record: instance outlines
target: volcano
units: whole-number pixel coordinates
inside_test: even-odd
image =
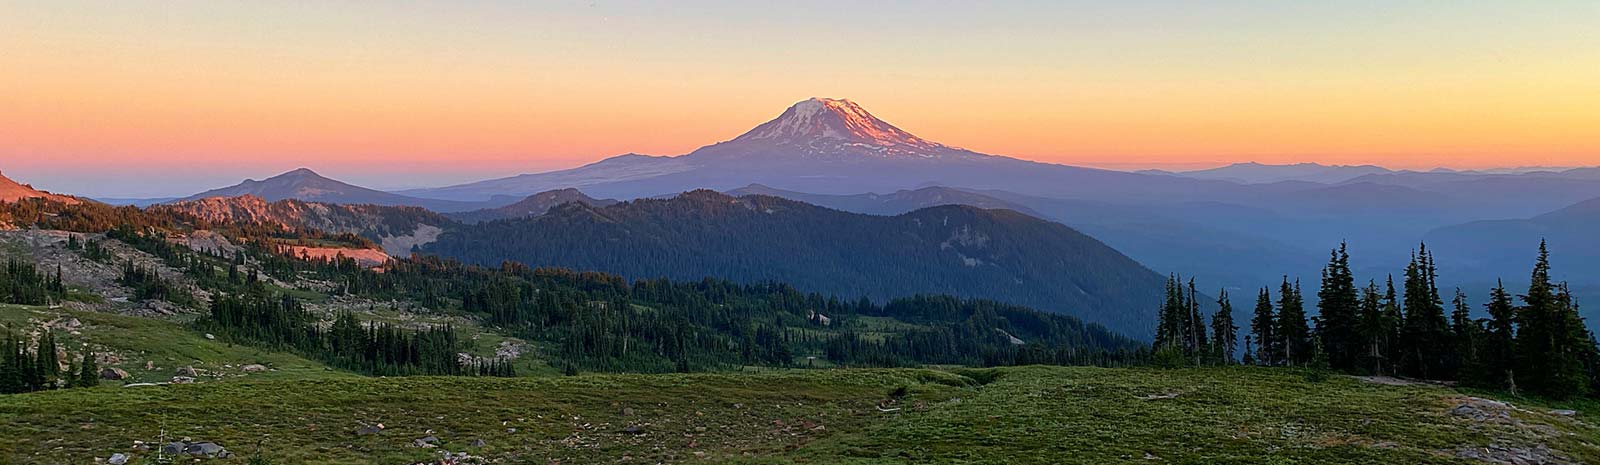
[[[1187,193],[1202,185],[1217,186],[1230,183],[1104,170],[1035,162],[981,153],[922,138],[876,117],[859,104],[848,99],[812,98],[793,104],[776,117],[733,138],[678,156],[621,155],[573,169],[515,176],[448,187],[402,191],[405,195],[463,201],[481,201],[500,196],[523,196],[556,189],[577,188],[590,195],[626,199],[667,195],[697,189],[730,190],[756,183],[780,189],[826,194],[857,194],[865,192],[892,192],[938,185],[983,189],[1006,189],[1035,195],[1127,195],[1154,198]]]

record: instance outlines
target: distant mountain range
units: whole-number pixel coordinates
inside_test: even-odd
[[[1331,184],[1345,181],[1368,174],[1392,173],[1388,169],[1372,165],[1349,166],[1308,163],[1285,165],[1269,165],[1252,162],[1234,164],[1217,168],[1178,172],[1152,170],[1144,172],[1155,174],[1167,174],[1197,179],[1223,180],[1249,184],[1258,184],[1291,181],[1301,181]]]
[[[985,154],[933,142],[911,134],[873,116],[857,104],[847,100],[815,98],[797,103],[775,118],[735,138],[674,157],[623,155],[574,169],[510,177],[448,187],[402,191],[405,195],[478,202],[498,195],[524,195],[561,188],[578,188],[591,195],[627,199],[659,196],[703,188],[722,191],[758,184],[794,191],[831,194],[851,194],[912,189],[933,184],[979,189],[1004,189],[1022,193],[1152,199],[1184,194],[1205,188],[1226,190],[1238,185],[1230,182],[1183,179],[1034,162]]]
[[[1600,275],[1600,224],[1600,198],[1595,198],[1555,211],[1524,219],[1478,221],[1436,229],[1425,237],[1431,247],[1472,251],[1440,263],[1446,271],[1472,276],[1508,278],[1514,284],[1525,285],[1526,275],[1533,265],[1537,244],[1542,240],[1547,241],[1554,255],[1553,262],[1559,275],[1587,278]],[[1587,290],[1599,291],[1591,278],[1572,280]],[[1599,303],[1582,302],[1590,308]]]
[[[412,197],[361,187],[324,177],[307,168],[301,168],[259,181],[250,178],[236,185],[211,190],[176,200],[182,202],[215,197],[226,197],[253,196],[270,202],[289,199],[336,204],[365,204],[385,206],[417,206],[440,212],[468,211],[485,207],[485,202],[462,202]]]
[[[40,198],[70,204],[78,204],[82,202],[75,197],[50,193],[35,189],[28,185],[16,182],[0,173],[0,202],[15,202],[22,199]]]
[[[1411,251],[1424,239],[1441,241],[1433,247],[1445,271],[1441,284],[1475,289],[1495,277],[1525,272],[1498,268],[1515,263],[1484,258],[1498,247],[1518,256],[1526,244],[1475,232],[1486,220],[1582,232],[1581,224],[1542,225],[1542,215],[1600,196],[1600,168],[1526,168],[1480,171],[1406,171],[1367,166],[1237,164],[1208,170],[1130,173],[1035,162],[975,152],[925,139],[887,123],[849,100],[816,98],[796,103],[774,118],[734,138],[678,156],[621,155],[574,169],[507,177],[454,186],[387,193],[339,182],[302,170],[188,197],[256,195],[266,200],[296,199],[339,204],[411,205],[446,213],[454,220],[468,223],[538,216],[570,201],[599,207],[611,203],[597,198],[637,199],[670,196],[697,189],[782,197],[855,213],[892,216],[950,204],[1006,209],[1058,222],[1099,239],[1153,269],[1196,277],[1205,289],[1225,287],[1248,292],[1287,276],[1314,281],[1329,249],[1348,241],[1358,277],[1379,279],[1402,268]],[[1575,287],[1600,289],[1600,273],[1570,276]],[[717,270],[690,268],[675,272],[707,276]]]
[[[724,193],[737,197],[752,195],[763,195],[784,198],[845,211],[878,215],[897,215],[924,208],[947,205],[964,205],[987,209],[1006,209],[1036,217],[1044,218],[1042,214],[1024,205],[980,193],[939,186],[926,187],[912,190],[902,190],[887,194],[874,194],[836,195],[814,194],[778,189],[758,184],[731,190]]]
[[[633,278],[667,277],[690,280],[710,276],[745,282],[782,281],[810,291],[885,298],[923,293],[988,298],[1078,316],[1135,337],[1148,337],[1165,278],[1093,238],[1065,226],[1007,210],[988,210],[967,206],[939,206],[888,217],[850,213],[766,195],[731,196],[702,189],[667,199],[642,199],[603,207],[568,202],[539,217],[482,223],[446,232],[422,250],[477,263],[497,264],[504,260],[618,273]]]

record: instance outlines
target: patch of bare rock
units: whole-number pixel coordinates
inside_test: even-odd
[[[1450,416],[1466,423],[1469,428],[1489,433],[1494,440],[1486,446],[1465,446],[1446,452],[1457,457],[1502,465],[1575,465],[1579,463],[1560,451],[1551,448],[1544,441],[1564,434],[1551,425],[1524,421],[1516,415],[1540,415],[1505,402],[1475,397],[1464,397],[1454,400],[1453,405],[1447,412]]]

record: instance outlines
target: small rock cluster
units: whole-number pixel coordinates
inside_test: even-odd
[[[222,459],[231,457],[234,455],[224,447],[216,443],[204,441],[188,442],[187,437],[185,441],[178,441],[169,443],[161,447],[160,452],[164,456]]]

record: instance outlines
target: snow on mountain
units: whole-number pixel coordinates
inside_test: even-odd
[[[989,156],[926,140],[892,125],[874,116],[859,105],[847,99],[813,98],[792,105],[776,118],[760,125],[731,140],[702,148],[684,157],[691,160],[722,161],[733,159],[789,159],[847,161],[879,159],[928,160],[985,158]]]
[[[762,142],[800,147],[819,153],[850,147],[869,149],[885,156],[902,155],[929,157],[937,156],[939,151],[951,148],[915,136],[875,117],[857,104],[847,99],[812,98],[793,105],[777,118],[761,125],[736,138],[732,142]]]
[[[1009,188],[1029,193],[1097,194],[1110,192],[1155,198],[1194,190],[1192,185],[1208,182],[1042,163],[984,154],[923,139],[878,118],[854,102],[843,99],[812,98],[791,105],[775,118],[729,140],[706,146],[685,155],[667,157],[621,156],[573,169],[515,176],[447,187],[401,191],[406,195],[469,201],[485,200],[500,196],[522,196],[563,188],[578,188],[592,195],[624,199],[674,194],[695,189],[729,190],[755,183],[781,188],[832,194],[852,194],[862,192],[890,192],[933,184],[985,189]]]

